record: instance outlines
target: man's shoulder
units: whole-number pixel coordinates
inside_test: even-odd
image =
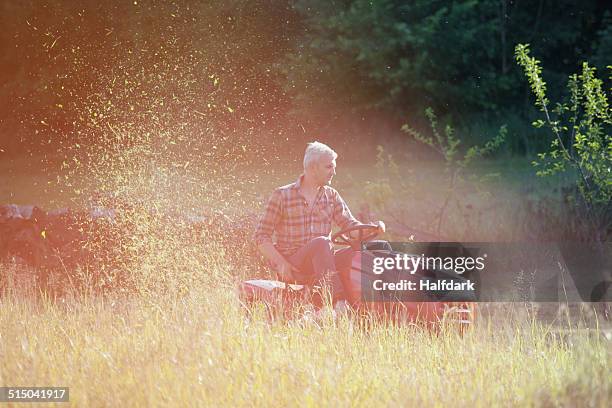
[[[272,193],[279,193],[283,195],[288,194],[294,191],[298,188],[298,182],[293,182],[288,184],[278,187]],[[341,197],[338,191],[329,185],[322,186],[323,189],[326,196],[336,198],[341,198]]]
[[[323,187],[326,191],[336,194],[338,194],[338,191],[334,188],[329,185],[324,185]]]
[[[332,187],[328,185],[324,185],[326,186],[323,186],[325,193],[332,197],[336,198],[340,198],[340,195],[338,191]]]
[[[296,187],[296,182],[294,182],[275,188],[272,193],[272,196],[279,196],[287,198],[294,191]]]
[[[292,182],[292,183],[287,184],[276,188],[275,191],[285,191],[290,190],[295,188],[297,183],[296,182]]]

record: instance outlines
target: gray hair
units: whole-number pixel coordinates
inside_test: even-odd
[[[313,141],[315,142],[308,143],[304,156],[303,164],[305,169],[318,161],[325,156],[330,156],[334,160],[339,156],[335,151],[325,144],[321,143],[317,141]]]

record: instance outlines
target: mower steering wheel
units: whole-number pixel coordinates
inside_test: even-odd
[[[369,241],[376,237],[379,233],[379,226],[375,224],[359,224],[344,229],[334,234],[331,238],[332,243],[337,245],[350,246],[358,250],[361,243]],[[359,233],[357,238],[351,238],[348,234],[357,230]]]

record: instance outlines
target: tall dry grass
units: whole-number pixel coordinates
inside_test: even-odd
[[[461,336],[456,331],[448,330],[435,334],[415,326],[396,326],[376,324],[364,331],[350,319],[326,320],[320,326],[296,321],[269,322],[262,308],[247,316],[232,289],[233,283],[214,259],[209,259],[211,269],[192,270],[193,275],[203,275],[189,290],[181,293],[144,291],[138,295],[115,294],[99,295],[75,293],[54,300],[8,287],[0,299],[0,384],[18,386],[69,386],[72,406],[289,406],[293,405],[390,406],[610,406],[612,394],[610,367],[612,356],[610,342],[602,330],[563,330],[541,323],[518,305],[481,316],[473,329]]]

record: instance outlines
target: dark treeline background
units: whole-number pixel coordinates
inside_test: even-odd
[[[348,145],[364,137],[376,142],[386,138],[408,137],[398,130],[404,122],[425,128],[423,110],[432,106],[440,117],[458,127],[458,136],[471,143],[491,137],[503,123],[510,127],[506,152],[530,155],[548,144],[543,132],[530,128],[535,112],[528,85],[513,57],[516,43],[531,43],[532,54],[542,61],[551,99],[562,96],[569,73],[577,72],[583,60],[597,66],[599,77],[609,82],[606,66],[612,64],[612,16],[606,1],[536,0],[505,0],[409,1],[385,0],[179,1],[104,1],[32,0],[0,2],[0,147],[5,154],[53,150],[72,143],[95,143],[104,121],[119,123],[150,116],[161,123],[178,123],[193,129],[192,137],[208,144],[212,133],[221,134],[231,143],[249,138],[263,144],[298,141],[328,134]]]

